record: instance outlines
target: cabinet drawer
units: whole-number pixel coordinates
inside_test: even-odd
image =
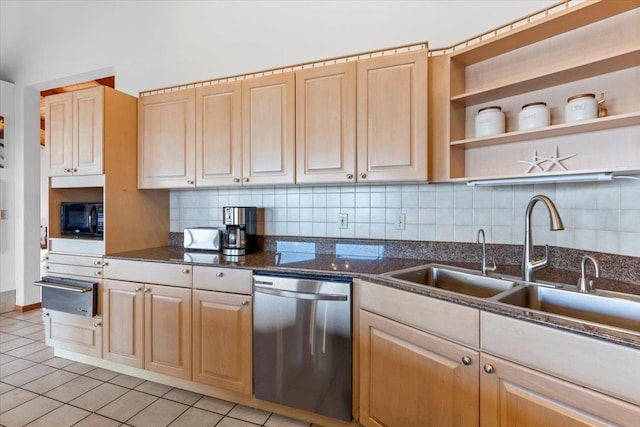
[[[102,257],[92,257],[52,253],[51,252],[44,256],[44,260],[49,263],[62,264],[91,267],[102,267],[103,263]]]
[[[101,267],[92,267],[73,265],[66,264],[46,263],[44,267],[44,271],[46,275],[50,275],[63,274],[68,275],[83,276],[83,278],[93,278],[98,279],[102,278],[103,271]]]
[[[52,311],[47,311],[44,313],[45,323],[45,339],[47,345],[62,349],[100,358],[102,357],[102,318],[98,317],[88,318],[60,312]]]
[[[199,289],[244,294],[251,295],[252,287],[252,271],[250,270],[209,267],[195,266],[193,269],[193,288]]]
[[[479,347],[479,310],[385,286],[370,283],[357,280],[360,297],[360,308],[434,334],[467,345],[477,348]]]
[[[481,316],[481,329],[482,349],[487,352],[535,369],[549,373],[555,376],[617,397],[635,404],[640,404],[640,351],[599,340],[495,314],[483,312]]]
[[[167,263],[108,259],[105,261],[104,274],[104,278],[134,282],[148,283],[190,288],[192,287],[192,271],[191,266],[185,265]]]

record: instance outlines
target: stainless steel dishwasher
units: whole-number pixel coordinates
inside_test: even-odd
[[[352,386],[352,333],[351,310],[351,278],[323,276],[270,274],[258,272],[254,275],[253,337],[254,343],[254,389],[256,398],[289,406],[347,421],[351,421]]]

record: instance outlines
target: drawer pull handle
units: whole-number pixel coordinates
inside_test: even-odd
[[[96,276],[100,276],[101,274],[101,272],[99,271],[95,271],[93,274]]]
[[[48,266],[49,265],[43,267],[44,270],[48,270],[51,268]]]
[[[182,272],[183,274],[187,274],[191,271],[188,269],[183,269]]]
[[[242,306],[247,306],[249,303],[249,301],[245,300],[244,299],[241,303]]]
[[[484,370],[487,374],[491,374],[495,372],[495,370],[493,366],[489,364],[487,364],[484,366]]]
[[[101,326],[101,322],[99,321],[94,323],[94,327],[96,327],[96,328]]]
[[[99,266],[102,264],[101,261],[97,260],[95,262],[94,260],[94,265]]]
[[[471,365],[472,361],[470,357],[466,356],[465,355],[462,359],[462,363],[465,365]]]
[[[224,273],[222,272],[217,272],[216,275],[216,277],[223,277],[224,275]]]
[[[106,261],[104,261],[103,264],[103,266],[107,266],[110,264]]]

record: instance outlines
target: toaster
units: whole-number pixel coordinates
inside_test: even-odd
[[[194,250],[204,250],[219,251],[221,248],[221,240],[222,230],[217,228],[205,227],[198,227],[194,228],[188,228],[184,229],[184,248]]]

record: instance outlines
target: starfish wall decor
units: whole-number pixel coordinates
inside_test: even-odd
[[[537,149],[534,149],[532,159],[530,160],[519,160],[516,162],[527,164],[529,168],[523,173],[531,173],[532,171],[545,172],[551,171],[554,166],[566,171],[568,170],[562,162],[573,157],[577,156],[577,153],[563,156],[559,156],[559,148],[556,144],[554,154],[547,156],[538,155]]]

